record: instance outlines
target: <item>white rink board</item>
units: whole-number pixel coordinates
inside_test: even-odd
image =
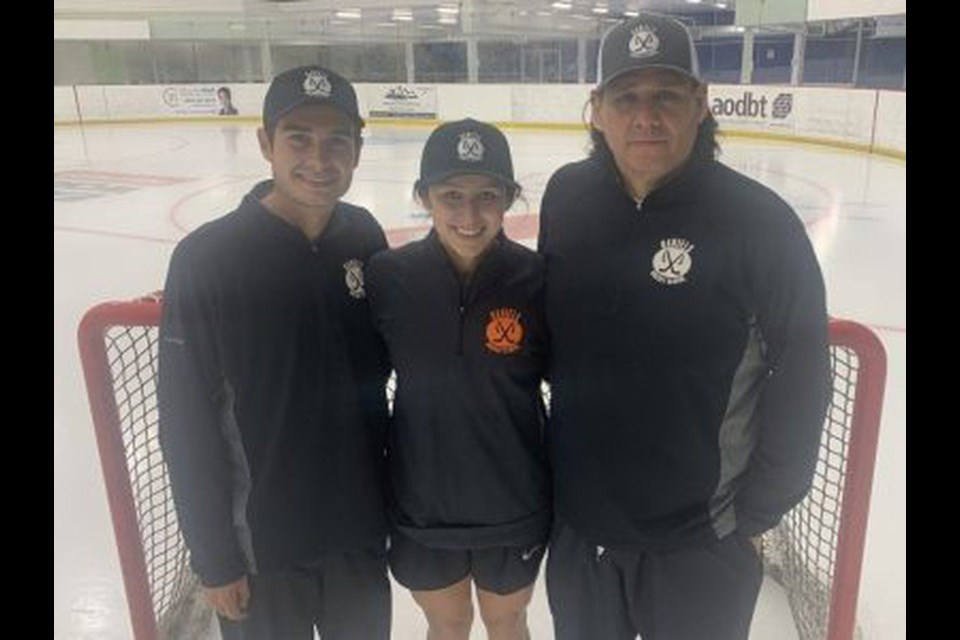
[[[54,122],[77,122],[79,118],[76,101],[74,95],[74,89],[72,86],[66,87],[58,87],[54,86]]]
[[[513,109],[512,96],[515,85],[490,84],[478,85],[452,84],[438,85],[439,93],[438,98],[439,120],[454,120],[470,117],[480,120],[505,123],[513,121]]]
[[[563,123],[561,124],[582,123],[587,116],[584,108],[588,100],[592,85],[565,85],[555,84],[547,85],[525,84],[513,86],[512,96],[513,104],[514,122]]]
[[[817,138],[855,144],[869,145],[872,139],[876,91],[865,90],[791,87],[787,86],[760,86],[714,85],[708,90],[711,109],[723,128],[741,131],[759,131]]]
[[[906,93],[895,91],[880,91],[879,96],[877,115],[877,136],[874,143],[878,146],[906,152]]]
[[[860,144],[869,144],[872,138],[876,96],[877,92],[864,90],[824,89],[809,88],[799,92],[798,97],[801,101],[797,114],[797,131],[798,135],[829,139]]]
[[[857,89],[758,85],[712,85],[709,89],[710,108],[726,130],[774,134],[866,146],[872,145],[906,153],[906,93]],[[469,117],[492,122],[574,125],[582,127],[591,85],[553,85],[455,84],[417,85],[358,83],[356,87],[362,116],[369,117],[371,106],[380,103],[383,92],[393,87],[432,87],[429,105],[434,106],[439,120],[452,120]],[[216,93],[219,86],[229,86],[239,116],[259,117],[267,84],[196,84],[189,85],[77,86],[80,113],[84,120],[129,120],[216,117],[219,109]],[[72,87],[55,88],[55,121],[76,121],[76,106],[69,108],[65,101]]]
[[[107,99],[107,90],[111,87],[99,86],[77,86],[76,89],[78,104],[82,120],[121,119],[131,117],[124,114],[111,114]],[[123,89],[135,89],[135,87],[123,87]]]

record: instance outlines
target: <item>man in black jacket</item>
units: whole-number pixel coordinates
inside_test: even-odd
[[[160,435],[182,531],[208,601],[218,611],[224,639],[312,639],[315,626],[323,639],[389,638],[390,599],[385,560],[385,525],[381,485],[384,444],[386,356],[370,321],[363,280],[363,266],[371,255],[387,246],[382,230],[367,210],[339,201],[350,185],[359,156],[363,124],[352,85],[336,73],[317,67],[301,67],[277,75],[266,94],[259,139],[263,155],[272,165],[273,180],[257,185],[234,212],[201,226],[177,245],[168,271],[161,328],[159,385]]]
[[[763,572],[754,541],[807,493],[814,470],[829,386],[824,283],[814,254],[796,213],[771,190],[715,161],[714,121],[708,110],[705,84],[699,79],[693,41],[683,24],[665,16],[644,14],[611,28],[600,45],[599,85],[591,96],[592,156],[559,169],[552,178],[543,197],[539,249],[546,259],[546,308],[552,346],[550,373],[552,394],[550,442],[554,474],[555,524],[548,561],[547,585],[558,640],[578,639],[709,640],[746,640]]]

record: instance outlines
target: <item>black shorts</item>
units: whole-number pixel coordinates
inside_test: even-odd
[[[441,589],[456,583],[471,575],[478,588],[501,595],[507,595],[533,584],[539,572],[539,568],[546,548],[546,541],[521,547],[500,547],[465,549],[440,549],[427,547],[401,533],[395,532],[391,536],[390,548],[388,553],[390,568],[395,578],[400,584],[413,591],[427,591]]]

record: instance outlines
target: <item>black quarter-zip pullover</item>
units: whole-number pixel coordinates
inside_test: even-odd
[[[606,546],[657,547],[710,542],[735,531],[751,536],[772,527],[807,492],[815,465],[829,387],[824,285],[817,261],[802,224],[788,205],[771,190],[717,162],[691,160],[671,181],[646,195],[640,207],[622,188],[615,170],[599,156],[565,166],[553,175],[543,196],[539,248],[546,261],[546,309],[551,338],[551,436],[557,515],[590,541]]]
[[[194,568],[205,585],[222,585],[247,574],[287,568],[314,560],[323,552],[381,546],[386,532],[381,483],[387,409],[383,390],[388,370],[384,348],[371,323],[363,280],[364,265],[372,254],[386,247],[383,232],[367,210],[340,202],[322,235],[311,243],[300,230],[265,209],[260,200],[271,188],[269,182],[258,185],[234,212],[198,228],[179,243],[172,257],[166,284],[160,336],[159,402],[160,436],[180,522]]]
[[[545,418],[539,385],[546,368],[546,335],[542,309],[543,267],[540,256],[500,235],[480,263],[468,284],[462,284],[433,230],[427,238],[375,256],[367,272],[373,317],[386,342],[398,380],[389,438],[388,464],[395,526],[424,545],[441,548],[464,548],[531,544],[544,540],[550,521],[549,477],[544,440]]]

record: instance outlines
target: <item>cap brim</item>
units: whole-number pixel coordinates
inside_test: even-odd
[[[272,122],[267,124],[271,128],[285,115],[299,107],[312,104],[329,105],[335,107],[351,119],[356,121],[361,129],[365,126],[365,122],[359,113],[355,114],[350,112],[336,101],[330,98],[303,96],[298,100],[289,105],[284,109],[274,114]]]
[[[420,190],[444,181],[450,178],[463,175],[481,175],[493,178],[516,191],[520,189],[520,185],[516,181],[506,178],[502,175],[491,171],[481,170],[457,169],[434,175],[427,179],[418,179],[415,185],[415,189]]]
[[[641,66],[626,68],[615,73],[598,84],[596,88],[604,88],[617,78],[630,73],[636,73],[652,69],[667,70],[672,71],[681,75],[698,83],[702,83],[702,79],[685,69],[674,65],[660,64],[653,63]]]

